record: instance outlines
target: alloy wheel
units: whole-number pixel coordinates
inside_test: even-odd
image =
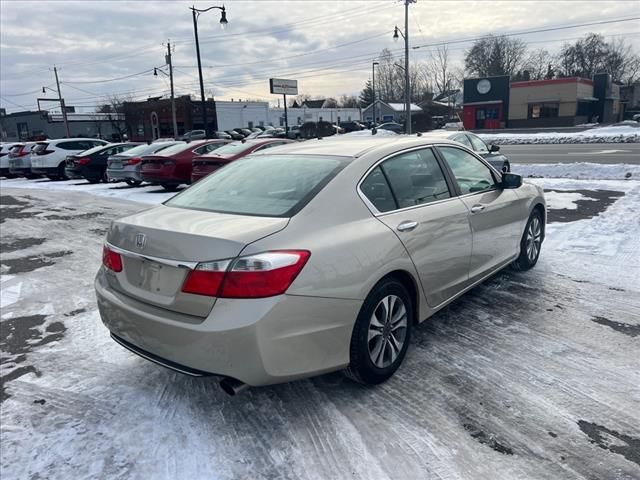
[[[402,350],[405,342],[407,330],[407,309],[402,299],[395,295],[388,295],[381,300],[375,308],[370,320],[368,335],[368,339],[369,355],[372,362],[377,368],[385,368],[393,364]]]
[[[540,220],[538,216],[534,216],[528,227],[526,241],[526,248],[528,260],[533,263],[537,258],[538,254],[540,250],[542,229]]]

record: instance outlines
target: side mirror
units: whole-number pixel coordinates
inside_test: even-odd
[[[506,172],[502,174],[502,180],[500,186],[505,189],[512,189],[519,188],[522,184],[522,176],[520,175]]]
[[[500,150],[500,146],[498,145],[492,144],[491,146],[490,144],[489,150],[491,153],[498,152]]]

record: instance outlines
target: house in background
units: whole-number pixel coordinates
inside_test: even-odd
[[[375,100],[375,114],[377,123],[385,123],[389,122],[404,123],[405,119],[405,107],[404,103],[384,102],[380,100]],[[374,104],[373,103],[362,110],[362,119],[367,122],[374,122],[373,111]],[[423,109],[419,106],[412,103],[410,107],[412,115],[422,113]]]

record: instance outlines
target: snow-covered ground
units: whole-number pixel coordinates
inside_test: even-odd
[[[618,125],[592,128],[581,132],[552,132],[554,131],[531,133],[477,133],[486,143],[502,145],[517,144],[560,144],[583,143],[640,143],[640,123],[635,122]]]
[[[214,379],[194,379],[175,374],[131,354],[113,342],[100,321],[93,292],[93,278],[100,262],[102,239],[110,221],[148,206],[138,202],[157,203],[171,196],[155,187],[130,188],[119,185],[82,185],[78,182],[0,180],[1,297],[0,372],[2,383],[0,478],[253,479],[437,479],[634,480],[640,477],[640,176],[625,180],[612,172],[591,171],[591,179],[551,178],[557,167],[547,164],[532,181],[547,188],[550,212],[580,212],[584,204],[597,204],[588,191],[616,191],[619,197],[598,215],[569,222],[549,224],[539,264],[527,273],[504,271],[458,300],[416,329],[406,361],[391,381],[374,388],[361,388],[337,374],[265,388],[251,389],[235,398],[224,395]]]
[[[534,164],[523,164],[511,163],[511,171],[525,177],[570,178],[576,179],[609,180],[618,180],[631,179],[640,180],[640,165],[620,164],[606,164],[583,162],[576,163]]]

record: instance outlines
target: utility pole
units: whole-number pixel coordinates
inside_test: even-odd
[[[372,81],[373,103],[373,125],[375,126],[377,122],[376,119],[376,100],[375,79],[375,66],[380,64],[378,63],[380,62],[373,62],[372,65]]]
[[[72,137],[71,136],[68,121],[66,109],[64,100],[62,97],[61,92],[60,85],[57,72],[57,69],[54,65],[54,71],[57,87],[58,96],[60,105],[62,110],[63,119],[66,131],[67,137],[68,138]]]
[[[416,0],[405,0],[405,34],[404,32],[405,47],[405,116],[407,124],[406,125],[406,133],[411,135],[412,131],[411,117],[410,102],[411,104],[410,95],[410,86],[409,63],[409,39],[408,22],[409,4],[414,2]]]
[[[169,41],[167,45],[167,51],[166,62],[169,67],[170,84],[171,96],[172,120],[173,126],[173,133],[174,139],[178,139],[178,133],[176,113],[173,76],[172,59],[171,46]]]

